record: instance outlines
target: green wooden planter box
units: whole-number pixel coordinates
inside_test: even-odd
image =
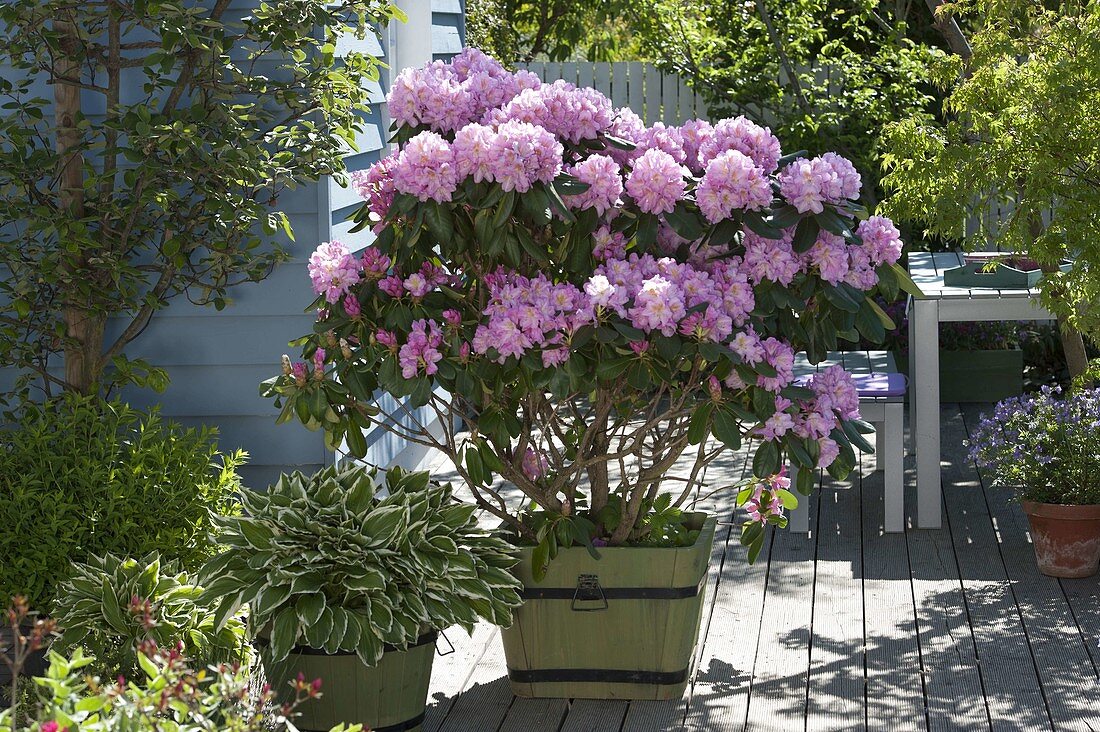
[[[993,402],[1021,394],[1023,389],[1023,352],[1018,349],[1007,350],[940,351],[940,384],[941,402]]]
[[[694,546],[678,548],[610,547],[600,549],[601,560],[594,560],[583,547],[564,549],[550,564],[546,577],[537,584],[531,575],[531,548],[525,548],[515,571],[525,585],[525,602],[515,614],[512,627],[501,631],[512,692],[522,697],[667,700],[680,698],[686,688],[698,633],[716,520],[701,513],[687,515],[688,525],[702,530]]]
[[[1001,349],[997,350],[940,351],[940,402],[945,403],[990,403],[1021,394],[1023,390],[1023,352],[1018,349]],[[908,360],[899,356],[896,360],[900,371],[908,372]]]
[[[961,266],[945,270],[943,274],[944,284],[949,287],[972,288],[1021,289],[1031,288],[1037,284],[1043,273],[1039,268],[1021,269],[999,260],[995,257],[983,256],[979,254],[970,254]],[[1059,268],[1063,271],[1068,271],[1072,264],[1067,259]],[[992,264],[992,268],[986,269]]]
[[[365,667],[354,652],[333,654],[306,647],[297,647],[284,662],[273,664],[264,658],[264,669],[272,688],[289,696],[290,684],[301,672],[308,681],[319,677],[322,681],[322,697],[308,701],[299,708],[300,716],[293,721],[300,732],[326,732],[340,723],[359,723],[373,732],[419,732],[423,721],[435,648],[436,632],[422,635],[415,645],[404,651],[387,650],[375,667]]]

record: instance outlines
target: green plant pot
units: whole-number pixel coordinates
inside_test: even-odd
[[[303,703],[299,708],[300,716],[293,721],[301,732],[326,732],[340,723],[359,723],[373,732],[419,732],[423,721],[435,648],[436,632],[421,635],[416,645],[404,651],[387,649],[375,667],[365,667],[355,653],[328,654],[320,650],[304,647],[296,647],[284,662],[272,663],[261,652],[268,681],[284,701],[294,698],[291,684],[301,672],[306,680],[322,679],[322,697]]]
[[[515,571],[525,585],[523,605],[515,612],[513,626],[501,631],[512,692],[521,697],[666,700],[680,698],[687,685],[698,634],[716,520],[701,513],[688,515],[687,524],[702,531],[694,546],[677,548],[609,547],[600,549],[601,560],[594,560],[584,548],[563,549],[550,564],[544,581],[536,583],[531,574],[531,548],[524,548]]]
[[[940,351],[940,402],[989,403],[1021,394],[1023,390],[1023,352],[1017,348],[996,350]],[[908,358],[896,353],[895,358],[899,371],[908,375]]]

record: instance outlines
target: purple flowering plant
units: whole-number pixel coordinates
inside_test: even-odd
[[[511,71],[469,48],[452,61],[401,72],[387,98],[399,149],[354,179],[365,202],[354,216],[357,231],[372,230],[376,238],[364,250],[338,242],[323,243],[309,262],[319,316],[299,363],[284,359],[283,373],[261,387],[282,406],[281,420],[296,417],[359,457],[366,453],[365,433],[379,427],[450,456],[480,506],[538,547],[536,564],[548,562],[560,546],[692,542],[668,518],[691,498],[707,466],[725,449],[754,444],[753,481],[738,497],[751,510],[742,539],[756,552],[766,523],[785,525],[783,510],[797,503],[783,466],[796,466],[794,487],[808,495],[816,466],[844,476],[854,465],[853,443],[868,450],[853,381],[839,367],[797,384],[792,369],[798,351],[818,362],[842,340],[881,339],[893,322],[865,293],[876,290],[890,299],[915,287],[896,262],[903,246],[894,224],[859,207],[860,174],[840,155],[784,155],[772,132],[744,118],[646,128],[630,109],[617,109],[599,92]],[[517,512],[493,489],[494,475],[514,484],[531,500],[533,509]],[[379,388],[405,401],[395,415],[381,414],[374,401]],[[687,477],[669,477],[672,465],[689,449],[696,455]],[[443,433],[429,430],[424,413],[438,417]]]
[[[991,415],[984,415],[968,441],[970,456],[979,466],[987,468],[994,483],[1015,488],[1020,498],[1037,502],[1068,505],[1085,505],[1100,504],[1100,453],[1096,450],[1100,441],[1100,389],[1082,389],[1065,393],[1059,386],[1043,386],[1038,392],[1000,401]]]

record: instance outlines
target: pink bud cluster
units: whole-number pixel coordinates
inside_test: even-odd
[[[430,376],[438,371],[437,363],[441,360],[442,330],[434,320],[419,319],[412,323],[412,330],[405,344],[400,347],[398,354],[398,363],[404,378],[411,379],[421,374]]]

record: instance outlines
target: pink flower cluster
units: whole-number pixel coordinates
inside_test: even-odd
[[[393,200],[395,189],[392,177],[392,170],[398,160],[397,156],[387,156],[364,171],[355,171],[352,175],[352,183],[356,190],[363,199],[367,201],[371,220],[374,224],[375,233],[378,233],[382,227],[381,223],[388,213]]]
[[[572,284],[554,284],[542,274],[532,279],[502,270],[486,278],[490,293],[490,301],[485,313],[487,321],[476,328],[472,343],[473,352],[486,355],[491,349],[497,353],[496,360],[501,363],[511,356],[520,357],[534,347],[542,347],[544,366],[561,364],[570,356],[564,338],[589,320],[584,294]]]
[[[462,127],[451,144],[435,132],[424,132],[412,138],[397,156],[396,161],[385,170],[380,170],[381,162],[372,168],[373,179],[381,179],[387,172],[392,176],[393,190],[415,196],[422,201],[449,202],[461,180],[471,177],[477,182],[487,181],[499,183],[505,191],[527,192],[535,182],[550,183],[561,170],[563,149],[561,143],[547,130],[527,123],[506,122],[495,128],[475,124]]]
[[[400,347],[398,354],[398,362],[404,378],[409,379],[416,378],[421,371],[426,375],[432,375],[438,371],[437,363],[443,358],[440,349],[442,342],[442,331],[437,323],[433,320],[420,319],[413,322],[411,332],[405,344]]]
[[[858,199],[861,187],[861,177],[850,161],[834,153],[827,153],[812,159],[798,159],[786,166],[778,176],[781,196],[801,213],[811,212],[816,214],[823,212],[825,204],[837,205],[849,200]]]
[[[647,213],[655,214],[671,212],[684,196],[686,185],[684,177],[685,170],[672,155],[658,149],[651,149],[644,152],[635,162],[624,187],[640,210]]]
[[[578,210],[594,208],[600,216],[618,205],[624,189],[619,166],[612,158],[606,155],[594,154],[569,169],[568,172],[590,187],[587,190],[577,195],[565,197],[565,203]]]
[[[411,139],[399,153],[391,171],[394,190],[412,195],[421,201],[434,200],[438,202],[449,202],[457,186],[458,180],[454,162],[454,155],[451,145],[436,132],[423,132]]]
[[[704,123],[697,121],[691,123],[692,133],[698,141],[698,167],[704,169],[709,162],[728,150],[736,150],[747,156],[768,175],[775,172],[782,154],[779,139],[768,129],[741,116],[736,118],[722,120],[707,131]]]
[[[782,490],[789,491],[791,487],[791,480],[787,475],[785,466],[780,473],[754,485],[752,494],[744,506],[751,521],[762,523],[766,522],[769,516],[782,516],[784,509],[783,503],[778,491]]]
[[[323,295],[328,303],[338,303],[352,286],[360,280],[360,263],[340,241],[324,242],[310,256],[307,268],[315,294]]]
[[[611,129],[614,112],[611,102],[603,95],[592,88],[578,88],[562,80],[523,90],[502,107],[486,114],[484,122],[497,125],[510,121],[524,122],[544,128],[561,139],[577,144],[584,140],[596,138],[599,134]]]
[[[772,195],[770,182],[763,168],[757,166],[751,158],[737,150],[730,150],[720,154],[707,163],[704,174],[696,189],[696,200],[700,210],[710,223],[716,223],[732,217],[734,210],[760,210],[770,206]]]
[[[592,307],[592,318],[602,318],[605,311],[611,311],[645,333],[659,332],[668,337],[678,332],[701,341],[725,342],[736,326],[742,325],[755,304],[752,289],[735,259],[716,262],[708,269],[702,269],[667,258],[657,259],[650,255],[632,255],[627,259],[612,259],[599,266],[584,288]]]
[[[390,116],[399,123],[413,127],[426,126],[437,132],[452,132],[472,121],[479,119],[488,111],[500,107],[525,89],[534,89],[542,86],[541,80],[530,72],[509,73],[501,64],[475,49],[466,49],[449,63],[436,61],[418,69],[405,69],[395,78],[387,98]]]

